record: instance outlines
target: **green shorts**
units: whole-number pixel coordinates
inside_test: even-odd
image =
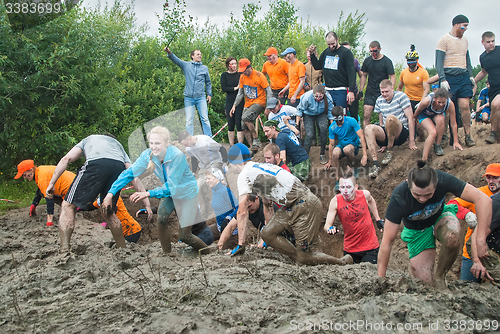
[[[436,245],[434,232],[434,228],[437,222],[439,222],[443,217],[448,216],[452,216],[456,217],[456,213],[458,209],[457,205],[453,204],[449,205],[445,205],[442,213],[437,219],[435,223],[431,226],[422,230],[409,229],[405,227],[404,228],[401,234],[401,239],[407,243],[409,254],[410,259],[416,256],[426,249],[436,248]]]
[[[312,164],[310,159],[308,159],[304,161],[293,166],[289,166],[290,171],[291,173],[302,181],[308,180],[311,169]]]

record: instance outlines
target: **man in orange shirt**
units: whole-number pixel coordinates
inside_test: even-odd
[[[288,91],[288,100],[290,105],[294,107],[298,105],[300,101],[300,97],[305,93],[304,88],[306,73],[306,68],[304,64],[296,58],[296,51],[293,47],[289,47],[280,55],[285,57],[284,58],[290,65],[288,76],[289,80],[287,86],[284,87],[279,94],[279,97],[283,97],[287,89]]]
[[[280,92],[288,83],[288,74],[290,65],[287,61],[283,59],[278,57],[278,52],[276,48],[270,46],[264,55],[269,60],[265,62],[262,69],[262,74],[268,75],[273,96],[274,97],[280,100],[281,104],[285,104],[285,102],[288,96],[288,92],[285,92],[281,98],[278,97]]]
[[[43,195],[46,200],[47,206],[47,226],[53,226],[54,202],[61,205],[62,201],[66,195],[76,175],[69,171],[64,171],[55,184],[54,195],[47,195],[45,191],[57,166],[46,165],[48,166],[35,166],[33,160],[25,160],[18,164],[18,173],[14,178],[18,180],[21,176],[28,181],[34,181],[37,185],[38,189],[29,211],[30,216],[36,216],[36,209]],[[131,242],[135,242],[139,239],[141,228],[139,224],[128,212],[120,196],[117,203],[117,210],[116,214],[121,222],[125,239]],[[93,205],[98,208],[97,200]],[[152,215],[148,217],[151,219]]]
[[[457,218],[466,220],[466,221],[469,226],[466,234],[463,249],[462,257],[461,274],[460,279],[470,281],[481,282],[481,278],[476,278],[471,272],[471,268],[476,265],[482,269],[484,267],[476,256],[476,259],[471,259],[472,255],[467,252],[467,242],[474,232],[474,228],[477,224],[475,205],[460,198],[454,198],[447,203],[459,205],[458,206]],[[491,197],[492,195],[500,192],[500,163],[494,163],[487,166],[484,176],[488,184],[484,186],[477,189]]]
[[[265,109],[267,100],[272,97],[272,92],[265,76],[261,72],[254,70],[249,60],[243,57],[239,62],[239,70],[243,75],[240,76],[239,91],[229,115],[232,116],[237,105],[245,98],[245,102],[242,117],[242,127],[248,143],[252,145],[251,149],[255,151],[261,146],[261,144],[256,133],[254,123],[256,119]]]

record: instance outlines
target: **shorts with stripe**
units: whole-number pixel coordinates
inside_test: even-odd
[[[113,183],[125,168],[124,163],[120,161],[106,158],[102,158],[84,162],[86,163],[78,169],[77,174],[72,183],[64,199],[68,202],[84,210],[87,210],[93,207],[93,203],[99,195],[101,202],[107,194]],[[113,198],[113,205],[115,208],[120,193],[119,191]]]

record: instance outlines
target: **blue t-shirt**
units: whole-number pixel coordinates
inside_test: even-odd
[[[356,132],[361,129],[358,123],[354,118],[345,115],[343,124],[341,126],[337,126],[336,122],[332,123],[329,128],[329,138],[333,140],[337,138],[338,139],[338,143],[337,147],[343,148],[351,143],[355,147],[359,147],[360,140]]]
[[[307,152],[305,150],[300,144],[296,136],[292,133],[287,134],[287,133],[280,132],[277,137],[274,141],[279,147],[281,152],[285,149],[287,158],[287,166],[289,160],[292,167],[293,166],[309,159]]]
[[[482,89],[479,95],[478,100],[481,100],[483,105],[489,103],[488,88],[486,87]],[[483,108],[482,112],[490,112],[490,107],[486,107],[484,108]]]

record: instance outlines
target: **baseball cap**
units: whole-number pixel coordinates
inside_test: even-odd
[[[500,176],[500,163],[494,163],[487,166],[485,174],[484,173],[483,177],[487,175],[493,176],[497,177]]]
[[[241,143],[240,143],[233,145],[228,151],[228,161],[232,164],[238,164],[251,160],[250,150],[249,150],[247,146]]]
[[[238,72],[242,72],[246,70],[251,64],[251,63],[247,58],[243,58],[239,60],[239,67]]]
[[[268,101],[267,99],[266,109],[273,109],[279,104],[279,100],[277,98],[273,97],[271,97]]]
[[[277,49],[273,47],[269,47],[266,52],[265,54],[264,52],[264,56],[269,56],[273,54],[278,54],[278,53]]]
[[[32,160],[24,160],[17,165],[18,172],[14,179],[19,179],[23,174],[25,172],[29,170],[34,167],[34,161]]]
[[[290,53],[296,54],[296,50],[294,48],[290,47],[288,48],[283,52],[282,51],[281,56],[284,56]]]

